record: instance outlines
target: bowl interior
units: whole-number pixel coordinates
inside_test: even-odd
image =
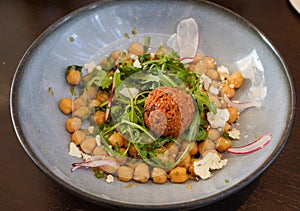
[[[56,23],[40,36],[27,52],[20,64],[13,83],[11,103],[12,113],[15,128],[21,143],[34,162],[45,172],[57,181],[74,191],[98,202],[120,204],[128,206],[155,207],[171,207],[175,205],[197,204],[202,205],[212,202],[229,194],[246,185],[256,177],[271,163],[282,148],[289,132],[292,117],[293,99],[292,85],[287,71],[283,62],[267,39],[249,23],[226,9],[207,2],[177,1],[103,1],[78,10]],[[144,36],[151,36],[156,45],[165,42],[169,36],[175,32],[178,22],[187,17],[191,17],[195,19],[199,27],[200,33],[200,50],[206,55],[213,57],[218,65],[225,65],[232,71],[237,71],[234,62],[246,56],[255,48],[265,69],[265,76],[268,93],[261,109],[250,109],[244,112],[241,116],[238,127],[241,131],[241,139],[233,145],[243,145],[254,140],[255,136],[270,132],[273,137],[269,145],[262,150],[248,155],[223,155],[230,160],[224,169],[214,172],[214,176],[209,180],[179,184],[171,184],[157,185],[150,182],[146,184],[138,184],[128,187],[128,183],[116,181],[112,184],[96,179],[91,171],[82,170],[71,173],[70,169],[72,163],[78,160],[68,155],[69,134],[64,130],[66,117],[58,110],[58,103],[61,98],[71,96],[70,90],[65,81],[64,70],[70,64],[82,65],[91,60],[98,61],[115,49],[126,49],[130,42],[142,40]],[[137,35],[132,34],[133,27],[137,30]],[[48,93],[50,87],[53,91],[53,96]],[[124,38],[126,32],[131,38]],[[187,184],[192,184],[192,188],[188,188]]]

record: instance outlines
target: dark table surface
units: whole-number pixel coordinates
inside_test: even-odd
[[[28,47],[46,28],[62,17],[74,10],[96,0],[0,0],[0,68],[1,72],[0,79],[0,181],[0,210],[92,210],[101,209],[101,207],[83,200],[73,195],[42,173],[26,154],[19,143],[12,126],[9,109],[9,95],[11,82],[18,63]],[[295,122],[287,143],[280,155],[265,172],[250,184],[238,192],[216,203],[203,208],[203,210],[300,210],[300,119],[300,107],[297,103]],[[298,99],[300,84],[300,16],[287,0],[211,0],[232,10],[250,21],[270,39],[286,61],[293,79]]]

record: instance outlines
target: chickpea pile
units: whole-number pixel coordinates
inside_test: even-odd
[[[133,180],[141,183],[145,183],[151,180],[155,183],[162,184],[168,181],[175,183],[182,183],[190,179],[198,178],[194,171],[194,167],[193,163],[204,157],[207,153],[212,152],[218,154],[221,158],[221,154],[231,147],[232,141],[222,135],[228,132],[232,129],[232,124],[236,122],[239,116],[238,110],[234,107],[229,107],[224,100],[224,95],[231,99],[235,94],[236,90],[242,86],[244,79],[241,73],[238,72],[221,74],[212,58],[203,56],[199,52],[193,61],[187,65],[188,71],[195,72],[206,76],[210,83],[202,88],[204,92],[214,104],[216,108],[223,109],[227,109],[229,117],[223,127],[213,128],[210,124],[205,125],[207,135],[207,139],[203,141],[190,143],[179,139],[175,142],[170,142],[159,148],[162,152],[156,157],[164,163],[174,163],[177,158],[189,147],[189,151],[177,166],[172,169],[166,169],[150,166],[142,160],[134,146],[130,145],[127,152],[127,156],[122,157],[112,156],[99,145],[97,143],[97,137],[93,137],[93,131],[88,128],[83,127],[85,121],[89,122],[90,126],[95,127],[106,122],[106,113],[104,109],[95,109],[95,107],[108,102],[110,97],[108,91],[91,86],[83,90],[79,96],[68,98],[62,98],[59,102],[59,108],[64,114],[68,116],[65,125],[66,129],[70,134],[70,141],[74,143],[83,153],[93,156],[102,156],[106,159],[110,160],[116,164],[115,166],[106,165],[93,169],[104,171],[104,173],[116,175],[119,180],[126,182]],[[119,132],[115,131],[108,136],[109,143],[113,149],[117,148],[121,152],[125,152],[129,143]],[[138,43],[134,42],[129,47],[126,57],[127,61],[133,63],[132,55],[141,56],[144,51],[144,46]],[[80,71],[71,68],[66,75],[66,81],[72,86],[77,85],[81,82],[82,76]],[[115,64],[124,51],[116,50],[111,53],[109,57],[105,58],[101,63],[104,67],[108,59]],[[166,49],[159,49],[155,54],[163,54],[167,52]],[[201,118],[207,121],[207,114],[203,111]]]

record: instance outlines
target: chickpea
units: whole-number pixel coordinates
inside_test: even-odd
[[[119,147],[123,147],[125,142],[124,143],[124,139],[123,137],[120,133],[116,132],[114,132],[109,138],[109,140],[110,144],[114,147],[118,144]]]
[[[72,100],[69,98],[62,98],[59,103],[59,107],[62,112],[67,115],[68,114],[70,114],[73,110],[73,106],[74,108]]]
[[[232,98],[235,94],[235,92],[234,88],[231,88],[230,85],[226,84],[223,84],[221,88],[221,93],[223,97],[225,94],[226,94],[228,98]]]
[[[216,144],[216,148],[218,152],[224,152],[229,148],[230,148],[232,144],[231,140],[229,140],[223,137],[221,137],[217,140]]]
[[[156,52],[156,55],[164,55],[168,53],[168,51],[166,47],[164,46],[160,47]]]
[[[91,86],[84,90],[83,97],[88,100],[92,99],[96,97],[97,92],[96,88]]]
[[[123,52],[122,50],[117,50],[113,51],[110,55],[110,56],[114,62],[115,61],[118,59],[119,59]]]
[[[103,149],[101,148],[103,147],[97,146],[96,146],[93,151],[93,155],[96,156],[107,156],[108,155],[106,151]]]
[[[213,69],[208,69],[205,74],[211,79],[213,80],[217,80],[219,77],[219,75],[217,71]]]
[[[126,182],[130,181],[133,177],[134,171],[133,169],[127,166],[120,166],[117,171],[118,177],[119,180],[122,181]]]
[[[102,103],[108,100],[109,99],[109,95],[107,93],[100,91],[98,93],[97,91],[96,97],[97,101],[98,99],[100,103]]]
[[[68,71],[66,75],[66,78],[67,82],[71,85],[75,85],[79,84],[79,83],[81,80],[81,72],[77,70],[73,69],[72,69],[68,70]]]
[[[188,169],[191,163],[191,155],[190,154],[186,154],[182,161],[176,166],[181,167],[183,167],[187,169]]]
[[[128,49],[128,52],[138,56],[142,55],[144,52],[144,46],[136,42],[132,42]]]
[[[170,164],[172,164],[176,162],[175,157],[177,157],[173,154],[174,155],[169,154],[168,159],[167,163],[168,162]]]
[[[188,177],[186,168],[182,167],[177,167],[173,169],[172,169],[169,174],[170,181],[174,183],[182,183],[188,180],[189,177]]]
[[[142,163],[138,164],[135,168],[134,173],[134,180],[140,182],[144,183],[148,181],[150,177],[149,167],[148,165],[144,163]]]
[[[177,154],[179,150],[179,147],[176,143],[172,142],[168,142],[170,143],[166,144],[166,149],[168,150],[170,155],[176,155]]]
[[[74,103],[74,110],[75,110],[81,107],[85,107],[87,105],[87,101],[82,97],[84,96],[81,96],[75,99],[73,105]]]
[[[93,151],[97,144],[96,145],[96,140],[93,136],[92,138],[85,139],[84,142],[83,140],[80,146],[83,152],[88,153],[94,152]]]
[[[100,101],[96,99],[94,99],[89,102],[89,107],[92,108],[96,107],[96,106],[100,105]]]
[[[216,141],[219,137],[220,139],[221,133],[218,129],[214,128],[210,128],[207,132],[208,138],[213,141]]]
[[[105,112],[103,111],[98,111],[94,114],[93,118],[95,122],[97,125],[102,124],[105,122]]]
[[[157,156],[156,157],[160,160],[162,164],[166,164],[169,160],[170,155],[168,150],[165,150],[164,152],[163,150],[161,154],[157,154]]]
[[[138,156],[138,153],[134,145],[130,145],[128,152],[128,153],[131,157],[135,157],[134,158]]]
[[[221,101],[220,101],[218,96],[217,95],[209,94],[209,99],[214,103],[215,107],[220,108],[224,107],[223,106]]]
[[[161,184],[165,183],[168,180],[166,171],[160,168],[154,167],[151,173],[151,177],[154,183]]]
[[[204,57],[205,62],[207,63],[207,67],[211,69],[213,69],[215,67],[215,63],[213,58],[209,57]]]
[[[71,141],[72,141],[77,145],[81,144],[84,139],[85,141],[86,135],[86,133],[84,131],[80,130],[75,130],[73,134],[71,136]]]
[[[121,157],[116,157],[117,162],[121,165],[124,165],[127,161],[127,156],[119,156]],[[122,153],[123,153],[127,150],[124,148],[119,148],[119,152]]]
[[[79,130],[81,127],[82,122],[80,118],[73,117],[69,117],[66,122],[66,128],[68,132],[73,133],[77,130]]]
[[[244,78],[240,72],[235,72],[231,74],[228,78],[228,80],[227,78],[229,84],[233,84],[235,89],[236,89],[240,88],[243,83],[244,79]]]
[[[227,108],[227,109],[229,113],[229,118],[228,123],[232,123],[235,122],[238,117],[238,109],[234,107],[231,107]]]
[[[106,159],[111,161],[115,163],[115,165],[105,165],[100,167],[101,169],[107,173],[113,174],[117,172],[118,168],[117,162],[115,158],[111,157],[107,157]]]
[[[101,66],[103,70],[107,71],[111,70],[114,64],[114,63],[113,59],[109,56],[110,57],[103,58],[101,62],[100,61],[100,66]]]
[[[202,61],[204,60],[201,60],[193,66],[190,67],[190,71],[202,74],[205,74],[207,71],[207,65]]]
[[[127,166],[128,166],[133,169],[135,169],[136,166],[142,163],[142,161],[138,159],[139,160],[135,159],[131,159],[128,163],[127,161]]]
[[[189,144],[190,146],[189,153],[190,155],[194,155],[198,153],[198,146],[197,142],[184,142],[182,145],[181,150],[184,151]]]
[[[227,122],[226,121],[224,128],[223,127],[223,132],[227,132],[231,129],[231,125]]]
[[[84,120],[88,118],[90,114],[90,111],[88,107],[81,107],[77,109],[73,112],[73,114],[74,116],[80,118]]]
[[[191,63],[191,64],[195,64],[199,62],[203,57],[203,55],[202,55],[198,52],[196,55],[196,56]]]
[[[215,149],[215,145],[210,139],[206,139],[208,140],[202,141],[203,142],[199,143],[198,148],[198,151],[200,152],[201,156],[203,152],[207,150],[214,149]]]

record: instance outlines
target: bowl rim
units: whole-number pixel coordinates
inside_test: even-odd
[[[253,172],[246,178],[230,188],[215,195],[189,202],[159,205],[136,205],[129,203],[115,202],[113,203],[109,200],[103,198],[99,198],[90,194],[85,193],[73,186],[68,184],[64,180],[59,178],[44,165],[30,148],[28,142],[23,134],[18,117],[15,111],[17,109],[14,103],[17,98],[16,87],[23,73],[21,71],[30,57],[32,52],[36,50],[43,41],[49,35],[64,24],[89,11],[95,11],[105,4],[112,4],[122,1],[104,0],[103,1],[92,3],[77,9],[64,16],[52,24],[37,37],[25,52],[18,65],[12,80],[10,92],[10,113],[15,133],[20,143],[30,158],[40,170],[52,179],[75,195],[86,200],[102,206],[111,208],[140,209],[162,210],[177,208],[175,209],[187,208],[189,209],[208,205],[225,198],[233,194],[242,189],[253,181],[263,173],[274,161],[278,156],[284,147],[290,135],[294,121],[296,105],[296,97],[294,84],[290,72],[286,63],[272,42],[255,26],[243,17],[229,9],[216,3],[204,0],[197,1],[193,0],[183,1],[185,0],[179,0],[179,2],[202,4],[208,5],[214,8],[225,12],[249,27],[256,33],[258,37],[262,39],[272,51],[277,59],[279,60],[286,75],[291,96],[290,109],[288,120],[288,124],[277,146],[269,158],[265,160],[257,170]]]

